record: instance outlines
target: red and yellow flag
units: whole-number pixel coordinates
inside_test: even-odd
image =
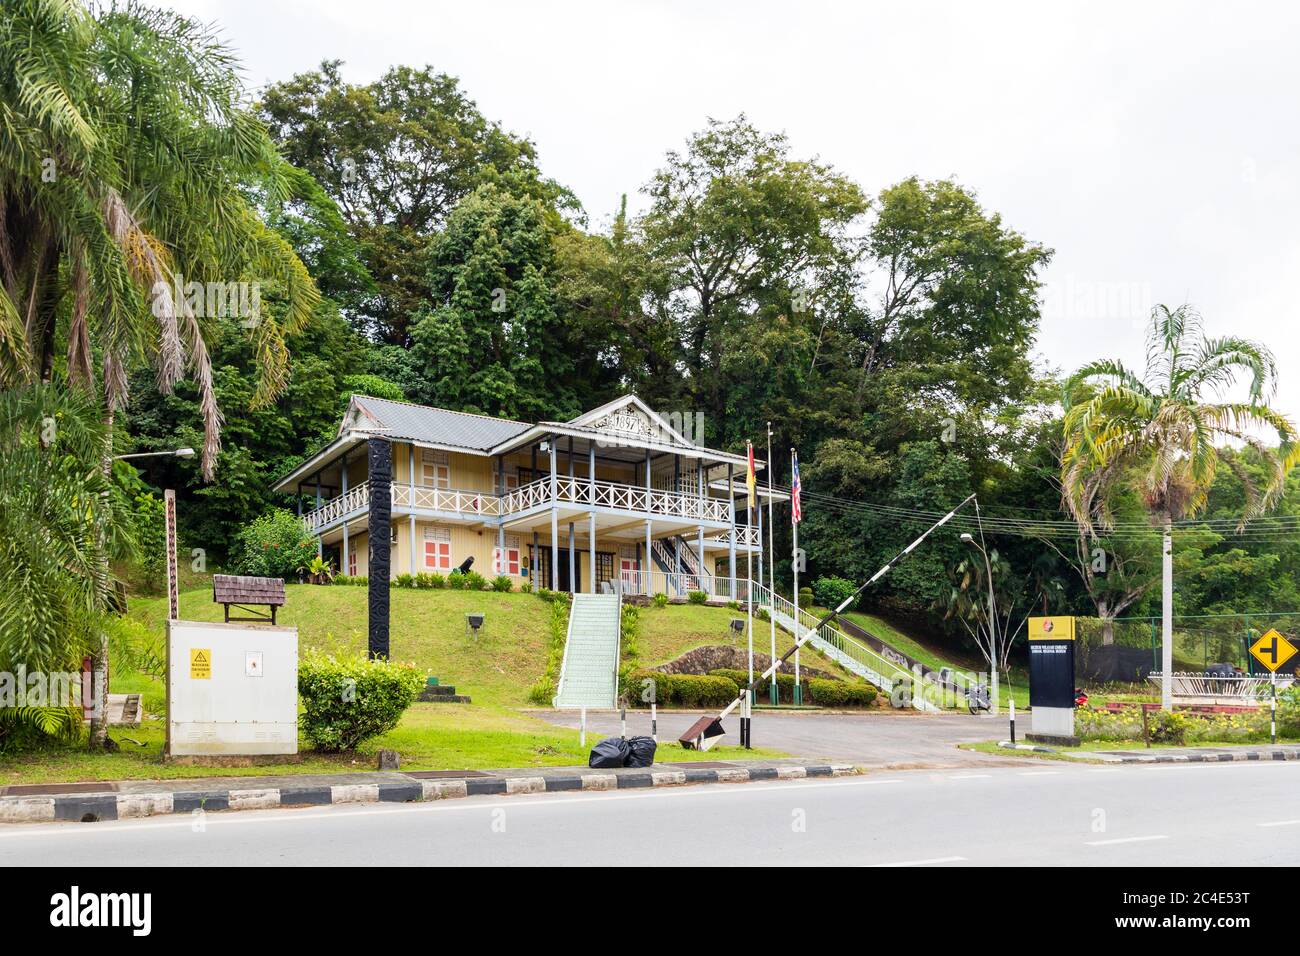
[[[747,466],[746,483],[748,491],[748,506],[751,511],[756,508],[756,473],[754,451],[752,442],[747,442]]]

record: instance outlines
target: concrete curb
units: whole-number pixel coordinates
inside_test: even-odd
[[[1034,745],[1004,742],[997,743],[999,748],[1050,754],[1071,760],[1117,764],[1160,764],[1283,761],[1300,759],[1300,749],[1278,750],[1209,751],[1200,753],[1180,754],[1140,753],[1131,755],[1100,752],[1067,752]]]
[[[577,791],[606,791],[705,784],[852,776],[862,772],[852,764],[739,768],[660,770],[648,768],[642,773],[601,773],[425,780],[412,779],[409,783],[368,784],[150,792],[0,797],[0,823],[89,822],[208,811],[268,809],[278,807],[387,802],[417,802],[453,799],[479,795],[511,795]]]

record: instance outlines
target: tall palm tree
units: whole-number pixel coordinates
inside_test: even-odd
[[[1175,521],[1197,514],[1204,506],[1219,463],[1231,469],[1245,488],[1246,502],[1240,525],[1271,507],[1282,492],[1287,475],[1300,459],[1294,423],[1267,404],[1276,387],[1277,371],[1273,356],[1262,344],[1236,337],[1206,338],[1199,315],[1187,305],[1172,309],[1162,305],[1153,309],[1148,333],[1145,374],[1138,376],[1118,361],[1104,360],[1084,365],[1066,383],[1061,477],[1065,504],[1084,531],[1114,526],[1106,491],[1118,481],[1133,481],[1146,508],[1163,533],[1162,587],[1162,707],[1171,708],[1173,578],[1172,573],[1172,533]],[[1228,441],[1247,445],[1266,467],[1268,480],[1260,488],[1222,445]],[[1216,401],[1240,379],[1249,375],[1248,401]],[[1272,433],[1277,443],[1266,443],[1260,436]]]
[[[159,390],[169,393],[187,374],[198,386],[205,431],[201,472],[210,481],[216,468],[222,423],[206,341],[215,325],[210,290],[254,283],[262,293],[259,313],[242,317],[260,357],[259,400],[270,403],[286,383],[288,363],[285,335],[304,326],[320,296],[290,245],[263,224],[257,205],[283,203],[303,175],[287,165],[243,101],[244,90],[232,55],[204,24],[131,2],[90,11],[81,0],[5,0],[0,26],[0,386],[63,378],[101,394],[106,421],[102,470],[110,471],[114,415],[126,404],[128,369],[150,360]],[[106,725],[92,726],[92,746],[105,741]],[[107,573],[99,574],[101,606],[107,606]],[[108,654],[103,640],[98,666]]]
[[[83,655],[94,651],[95,637],[114,626],[98,598],[103,570],[99,554],[104,543],[119,555],[129,546],[123,508],[107,507],[120,492],[105,479],[97,463],[102,450],[104,426],[96,403],[80,389],[34,384],[0,391],[0,673],[54,674],[80,671]],[[81,713],[69,711],[67,700],[48,700],[44,704],[0,709],[0,738],[17,725],[34,726],[48,733],[80,731]]]

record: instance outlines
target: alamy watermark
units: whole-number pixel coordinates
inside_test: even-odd
[[[179,273],[171,286],[160,280],[151,289],[151,309],[156,318],[163,318],[170,305],[183,302],[191,314],[198,318],[238,318],[243,328],[254,328],[261,323],[261,294],[260,283],[243,281],[213,281],[207,282],[187,281]]]

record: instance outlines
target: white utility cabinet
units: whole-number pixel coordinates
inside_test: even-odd
[[[298,746],[298,634],[296,628],[250,624],[214,623],[173,620],[168,622],[167,653],[167,690],[168,704],[167,753],[172,756],[295,754]]]

